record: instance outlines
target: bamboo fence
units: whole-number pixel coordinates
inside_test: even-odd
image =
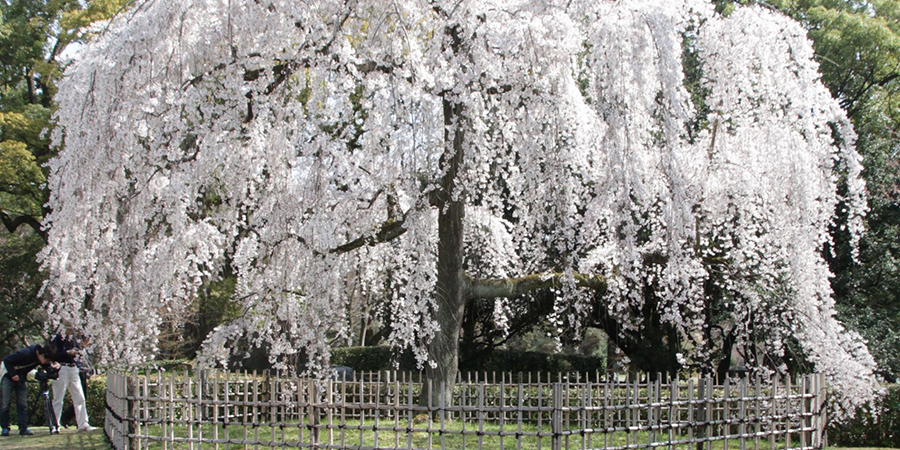
[[[398,372],[357,373],[353,380],[315,380],[271,374],[198,371],[147,375],[108,372],[105,430],[114,449],[236,449],[287,448],[376,450],[381,449],[600,449],[621,450],[666,448],[687,450],[816,449],[825,447],[825,383],[822,374],[789,377],[729,379],[717,385],[712,378],[666,380],[662,375],[632,381],[612,375],[526,374],[467,374],[458,378],[449,400],[420,406],[418,398],[424,384],[420,374]]]

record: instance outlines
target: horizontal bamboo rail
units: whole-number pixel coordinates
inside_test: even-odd
[[[374,450],[379,449],[579,449],[600,448],[614,450],[653,449],[658,447],[698,450],[820,449],[825,445],[825,385],[823,375],[728,380],[717,385],[711,378],[666,380],[662,375],[641,380],[598,374],[591,376],[560,374],[469,374],[458,377],[448,403],[419,405],[418,398],[425,382],[419,374],[390,372],[359,373],[351,380],[317,380],[269,374],[201,371],[147,375],[108,372],[105,431],[115,449],[212,449],[305,448]]]

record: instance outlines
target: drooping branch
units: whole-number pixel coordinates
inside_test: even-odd
[[[24,215],[13,218],[5,211],[0,211],[0,219],[2,219],[3,224],[10,233],[15,232],[18,228],[20,226],[24,224],[28,225],[47,243],[47,231],[41,228],[41,224],[37,219],[32,216]]]
[[[480,298],[515,297],[539,289],[555,287],[562,287],[565,274],[557,272],[555,273],[535,274],[514,278],[490,279],[469,279],[469,299]],[[604,276],[576,273],[572,274],[577,287],[591,288],[601,294],[607,290],[607,280]]]
[[[359,237],[335,248],[330,251],[332,253],[345,253],[356,249],[363,246],[370,246],[390,241],[404,234],[407,230],[405,226],[405,218],[398,220],[389,220],[384,222],[376,233]]]

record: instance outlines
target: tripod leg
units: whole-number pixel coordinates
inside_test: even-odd
[[[57,422],[55,413],[50,396],[48,390],[44,390],[42,394],[44,401],[47,418],[50,431],[51,434],[59,434],[59,427]]]

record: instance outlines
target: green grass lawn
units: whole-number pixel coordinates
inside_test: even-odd
[[[73,427],[61,430],[59,435],[50,435],[48,427],[30,427],[35,434],[31,436],[20,436],[16,427],[12,427],[10,437],[0,437],[0,449],[7,450],[27,450],[40,449],[63,450],[107,450],[111,449],[106,441],[103,430],[99,428],[90,432],[79,432]]]
[[[143,435],[173,439],[165,444],[159,440],[144,440],[145,448],[153,450],[167,448],[190,448],[186,442],[178,442],[179,438],[203,439],[203,448],[212,448],[215,442],[223,449],[234,449],[251,448],[288,448],[309,447],[314,442],[323,447],[334,448],[415,448],[420,449],[547,450],[552,448],[551,427],[546,423],[540,428],[533,424],[523,424],[520,429],[516,423],[508,423],[501,429],[497,423],[465,423],[458,421],[443,422],[446,433],[438,433],[443,424],[432,423],[430,433],[424,431],[427,423],[417,423],[412,433],[407,432],[407,421],[381,420],[376,434],[373,421],[346,420],[343,426],[336,424],[329,429],[323,422],[317,438],[313,439],[308,428],[304,426],[271,427],[263,424],[247,428],[233,424],[228,427],[206,424],[201,427],[169,426],[150,426],[135,431]],[[608,433],[596,432],[587,437],[575,434],[562,438],[561,448],[577,449],[584,448],[616,448],[620,449],[653,448],[672,450],[696,450],[696,444],[690,441],[692,434],[634,432],[617,431]],[[785,443],[781,437],[774,439],[774,448],[768,437],[757,439],[716,439],[704,444],[703,450],[739,450],[742,443],[745,449],[784,449]],[[802,443],[795,435],[791,446],[795,448]],[[701,434],[693,434],[696,439]]]
[[[42,449],[61,450],[65,449],[111,450],[101,429],[91,432],[79,432],[71,428],[65,429],[58,435],[50,435],[47,427],[33,427],[34,436],[18,436],[16,428],[12,429],[11,437],[0,437],[0,450],[23,450]],[[517,449],[517,440],[513,437],[505,437],[502,448],[497,437],[482,437],[482,443],[484,450]],[[379,444],[385,448],[394,447],[396,438],[400,447],[406,446],[408,437],[403,433],[379,433]],[[358,445],[359,432],[353,433],[346,431],[344,435],[344,444],[348,446]],[[460,436],[445,437],[447,447],[461,448],[462,441]],[[417,432],[413,437],[414,446],[427,447],[427,439]],[[478,436],[466,436],[466,448],[478,448]],[[523,439],[522,449],[536,449],[536,438]],[[609,438],[608,445],[625,445],[623,438]],[[228,434],[230,439],[243,439],[243,431]],[[855,449],[847,448],[829,447],[825,450],[877,450],[866,448]],[[270,429],[266,435],[258,428],[257,433],[261,441],[272,434]],[[603,446],[604,440],[595,438],[592,444],[595,448]],[[220,448],[241,449],[242,445],[220,445]],[[549,448],[550,442],[549,438],[544,438],[540,448]],[[580,438],[570,444],[570,448],[581,448]],[[433,437],[432,448],[440,448],[439,438]],[[296,443],[298,435],[293,432],[285,436]],[[366,445],[372,445],[375,437],[367,434]],[[342,440],[337,432],[333,441],[336,446]],[[188,448],[187,443],[177,443],[173,448]],[[151,444],[150,448],[162,448],[162,443],[156,442]],[[723,448],[722,442],[713,444],[714,450]],[[225,439],[224,431],[220,428],[218,438]],[[738,449],[737,442],[732,442],[729,448]],[[277,440],[281,440],[280,430],[276,430]],[[212,444],[204,444],[202,448],[213,448]],[[249,432],[248,437],[253,439],[253,433]],[[751,442],[746,448],[753,448]],[[677,446],[674,448],[686,448],[686,446]],[[881,450],[900,450],[900,449],[877,449]],[[203,436],[211,438],[211,434]],[[664,449],[669,447],[658,447]]]

